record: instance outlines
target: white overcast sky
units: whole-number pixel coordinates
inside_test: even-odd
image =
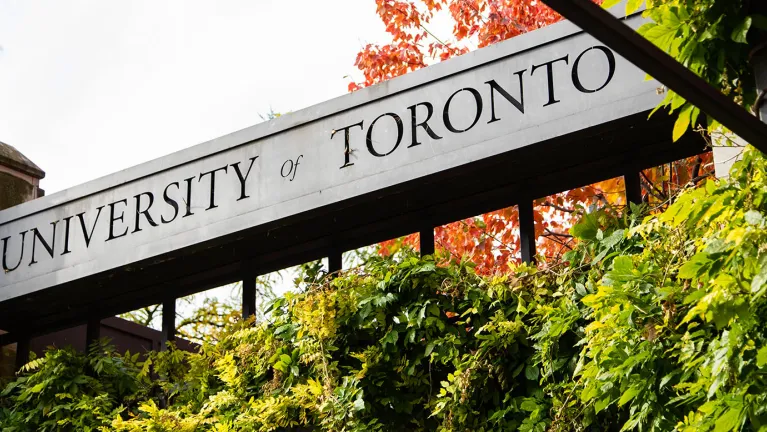
[[[0,0],[0,140],[16,147],[47,172],[41,187],[52,193],[261,122],[259,114],[297,110],[346,93],[347,75],[361,76],[353,65],[357,51],[367,42],[384,42],[387,37],[371,0]]]

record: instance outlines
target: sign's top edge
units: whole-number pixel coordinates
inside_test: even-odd
[[[0,211],[0,226],[4,224],[128,183],[249,143],[352,109],[380,100],[459,73],[540,47],[583,32],[579,27],[568,21],[562,21],[538,30],[523,34],[499,43],[461,55],[360,90],[340,96],[234,132],[169,154],[37,199]],[[609,10],[616,18],[623,18],[625,7],[623,1]]]

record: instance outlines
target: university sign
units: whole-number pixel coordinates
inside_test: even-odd
[[[645,111],[658,104],[657,82],[645,80],[645,74],[569,23],[561,23],[310,108],[232,134],[71,189],[0,212],[0,237],[3,271],[0,275],[0,302],[175,251],[281,219],[517,149]],[[626,20],[635,29],[642,21],[637,15]]]

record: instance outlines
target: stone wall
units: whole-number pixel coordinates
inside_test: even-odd
[[[36,186],[15,175],[0,170],[0,210],[8,208],[36,198]]]

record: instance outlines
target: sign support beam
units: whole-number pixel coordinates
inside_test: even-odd
[[[100,337],[101,324],[101,320],[95,317],[91,317],[88,321],[86,325],[86,353],[88,349],[89,349],[93,342],[97,341]]]
[[[162,325],[162,334],[160,351],[167,351],[167,342],[174,342],[176,331],[175,327],[176,309],[176,299],[174,298],[163,302]]]
[[[419,247],[421,256],[433,255],[435,252],[434,228],[430,227],[424,229],[420,231],[419,237],[420,243]]]
[[[242,281],[242,316],[245,321],[256,314],[256,301],[257,297],[256,288],[256,276],[251,274],[246,273]]]
[[[752,59],[756,80],[757,90],[760,91],[761,98],[757,103],[755,107],[763,122],[767,122],[767,95],[767,45],[757,50]]]
[[[767,126],[709,84],[602,8],[588,0],[543,0],[544,3],[609,47],[635,65],[737,134],[762,152],[767,154]]]
[[[333,250],[328,257],[328,263],[329,273],[333,274],[337,273],[341,271],[343,267],[342,258],[342,252],[337,250]]]
[[[535,263],[536,247],[536,241],[534,221],[533,200],[529,199],[523,199],[518,205],[520,237],[521,253],[522,261],[526,263]]]
[[[627,206],[629,202],[638,205],[642,203],[642,189],[640,176],[640,172],[635,170],[627,170],[625,175],[623,175],[624,179]]]
[[[30,351],[30,347],[31,337],[23,336],[18,339],[17,344],[16,351],[15,368],[18,372],[23,366],[29,362]]]

